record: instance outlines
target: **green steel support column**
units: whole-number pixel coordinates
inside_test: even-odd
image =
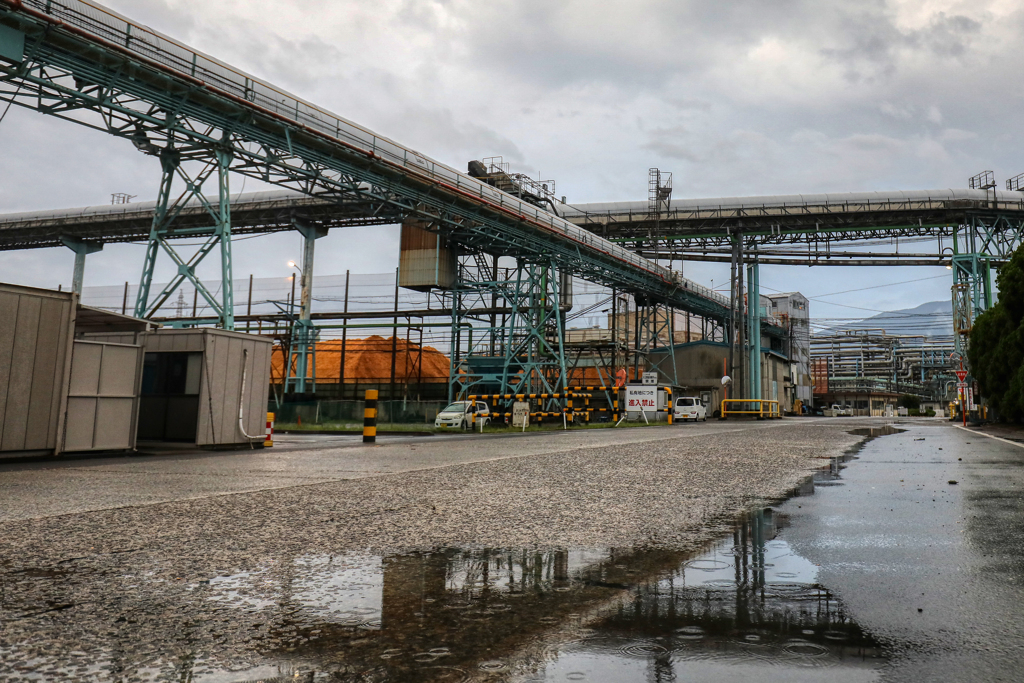
[[[511,304],[511,312],[504,331],[504,359],[501,386],[504,394],[504,388],[510,387],[510,372],[512,365],[517,363],[515,352],[516,341],[514,333],[522,316],[520,309],[524,265],[517,260],[516,267],[516,274],[514,284],[514,290],[507,302]],[[529,391],[519,390],[528,393]],[[517,393],[512,391],[508,393]]]
[[[566,367],[564,340],[564,327],[565,321],[561,309],[562,305],[561,282],[560,274],[551,262],[547,267],[550,271],[552,284],[553,300],[553,308],[555,315],[555,322],[557,333],[557,346],[554,350],[560,374],[555,386],[559,393],[563,392],[568,382],[568,375]],[[563,407],[567,405],[566,399],[563,399]]]
[[[502,368],[501,374],[493,379],[500,384],[499,393],[562,393],[568,376],[564,343],[564,320],[561,309],[559,274],[551,260],[540,262],[518,262],[515,279],[502,283],[501,296],[509,304],[511,311],[506,327],[500,333],[504,341]]]
[[[450,332],[450,350],[449,357],[450,363],[449,372],[448,395],[448,402],[450,403],[456,399],[455,385],[459,383],[459,363],[457,359],[459,348],[459,334],[461,319],[460,309],[461,301],[461,297],[459,289],[460,283],[456,282],[455,289],[452,290],[452,314]]]
[[[523,333],[525,340],[518,345],[513,344],[513,350],[521,348],[525,353],[525,359],[521,364],[522,372],[526,386],[525,392],[542,392],[542,384],[536,384],[533,371],[536,352],[536,345],[533,336],[542,314],[539,308],[543,305],[544,299],[539,287],[546,286],[546,277],[537,278],[538,273],[536,267],[528,264],[527,269],[528,275],[527,282],[528,290],[525,295],[526,300],[525,313],[520,316],[526,323]],[[518,354],[512,357],[516,358]]]
[[[144,318],[147,312],[149,296],[156,260],[160,247],[161,236],[167,220],[170,197],[174,177],[180,162],[180,157],[172,147],[163,151],[160,156],[162,175],[147,247],[134,314],[138,318]]]
[[[985,310],[990,309],[993,305],[993,292],[990,259],[983,259],[983,278],[984,296]]]
[[[678,385],[678,375],[676,359],[674,347],[676,343],[675,330],[674,324],[675,320],[675,309],[666,306],[669,319],[669,356],[672,370],[672,374],[669,378],[671,386]]]
[[[233,269],[231,249],[232,245],[229,179],[229,170],[233,155],[229,149],[218,149],[216,153],[218,181],[219,209],[217,232],[220,243],[222,280],[221,327],[227,330],[234,330]]]
[[[154,314],[186,279],[192,284],[217,316],[219,325],[225,329],[234,330],[234,308],[232,270],[230,201],[228,177],[233,154],[227,147],[213,151],[213,157],[195,177],[190,177],[181,164],[180,150],[170,147],[160,152],[163,173],[148,244],[135,310],[136,317],[148,317]],[[206,241],[188,260],[181,257],[167,240],[176,236],[172,227],[174,218],[189,201],[194,199],[209,213],[213,228]],[[196,266],[219,245],[221,260],[221,295],[219,300],[199,279],[195,272]],[[162,249],[177,266],[177,273],[158,295],[150,296],[157,255]],[[211,204],[201,190],[214,171],[217,175],[218,197],[216,204]],[[175,176],[180,176],[185,185],[185,191],[172,203],[170,199]]]
[[[68,237],[61,237],[61,242],[75,253],[75,259],[72,284],[72,291],[78,294],[82,294],[82,288],[84,276],[85,263],[86,255],[97,252],[103,249],[103,243],[89,241]]]
[[[634,355],[634,371],[639,378],[641,356],[645,359],[651,371],[659,372],[664,376],[667,383],[674,385],[678,383],[677,365],[673,347],[675,343],[674,328],[674,309],[665,304],[648,304],[644,306],[637,305],[636,316],[637,344]],[[662,332],[666,332],[667,344],[662,351],[657,345]],[[660,316],[660,310],[665,310],[665,317]]]
[[[531,281],[534,285],[530,291],[530,305],[529,309],[530,325],[527,335],[532,335],[543,328],[544,319],[549,307],[548,270],[546,266],[530,266],[534,272]],[[531,339],[527,346],[527,373],[532,375],[531,370],[539,360],[541,348]],[[544,374],[542,370],[538,375],[539,383],[538,387],[542,392]],[[537,276],[539,270],[539,279]]]
[[[981,265],[982,260],[974,253],[956,255],[952,259],[954,283],[952,289],[953,295],[954,328],[956,349],[966,357],[967,344],[974,320],[985,308],[986,298],[983,293],[985,288],[982,283],[984,276]]]
[[[749,338],[750,398],[760,400],[763,396],[761,384],[761,330],[759,280],[759,266],[754,252],[754,260],[748,267],[748,332]]]
[[[300,303],[299,323],[296,328],[298,338],[293,346],[293,353],[297,355],[296,364],[295,390],[300,393],[305,393],[308,389],[315,392],[315,373],[311,375],[309,359],[315,350],[316,334],[311,321],[312,290],[313,282],[315,241],[327,234],[327,230],[315,225],[311,226],[295,221],[295,226],[304,238]]]
[[[974,319],[980,314],[991,307],[993,303],[993,294],[991,280],[990,253],[980,252],[978,241],[982,242],[981,249],[987,249],[992,244],[986,235],[988,228],[983,217],[971,216],[968,224],[957,229],[954,234],[951,262],[953,279],[952,292],[954,339],[956,349],[966,360],[968,342]]]

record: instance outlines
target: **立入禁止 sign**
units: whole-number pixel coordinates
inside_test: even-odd
[[[626,386],[625,407],[628,412],[652,412],[657,410],[657,388],[650,386]]]

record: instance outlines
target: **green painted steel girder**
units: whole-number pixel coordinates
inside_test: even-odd
[[[513,256],[546,256],[555,260],[559,269],[711,318],[725,319],[729,311],[722,303],[684,290],[666,277],[611,256],[594,247],[558,236],[513,211],[514,205],[497,206],[434,180],[429,173],[414,174],[373,154],[331,138],[302,123],[317,114],[297,109],[292,119],[251,104],[248,97],[238,97],[180,72],[188,66],[158,63],[155,48],[151,59],[114,44],[113,39],[131,41],[130,36],[109,36],[106,43],[66,22],[62,25],[29,9],[63,3],[0,0],[0,24],[20,31],[26,37],[22,62],[0,62],[0,82],[8,84],[0,99],[128,139],[142,152],[157,155],[173,146],[181,161],[209,158],[213,150],[229,146],[233,161],[229,170],[323,198],[367,197],[387,203],[405,215],[415,215],[430,222],[434,229],[472,249]]]

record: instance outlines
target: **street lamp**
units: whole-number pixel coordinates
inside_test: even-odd
[[[940,259],[948,257],[951,261],[945,265],[947,270],[952,270],[952,258],[954,255],[954,251],[952,247],[943,247],[940,252]]]
[[[301,276],[301,270],[295,261],[290,260],[287,262],[287,266],[294,269],[298,271]],[[294,286],[295,278],[295,273],[291,273],[286,279],[291,280]]]

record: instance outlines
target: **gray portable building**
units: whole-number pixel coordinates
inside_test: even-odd
[[[191,442],[198,446],[216,446],[263,443],[265,430],[266,409],[268,398],[272,342],[269,338],[211,328],[163,329],[146,335],[138,435],[140,441],[172,441]]]
[[[155,324],[79,305],[75,294],[0,283],[0,453],[55,453],[73,451],[134,449],[142,352],[137,336]],[[94,332],[116,332],[124,337],[115,342],[85,338]]]
[[[77,303],[74,294],[3,284],[0,288],[0,452],[37,451],[56,451],[62,439],[62,415],[67,394],[65,378],[69,375],[74,314]]]
[[[80,305],[76,294],[0,283],[0,453],[17,455],[108,450],[133,450],[137,440],[190,442],[200,447],[263,443],[268,394],[272,340],[258,336],[215,329],[160,329],[156,323]]]

